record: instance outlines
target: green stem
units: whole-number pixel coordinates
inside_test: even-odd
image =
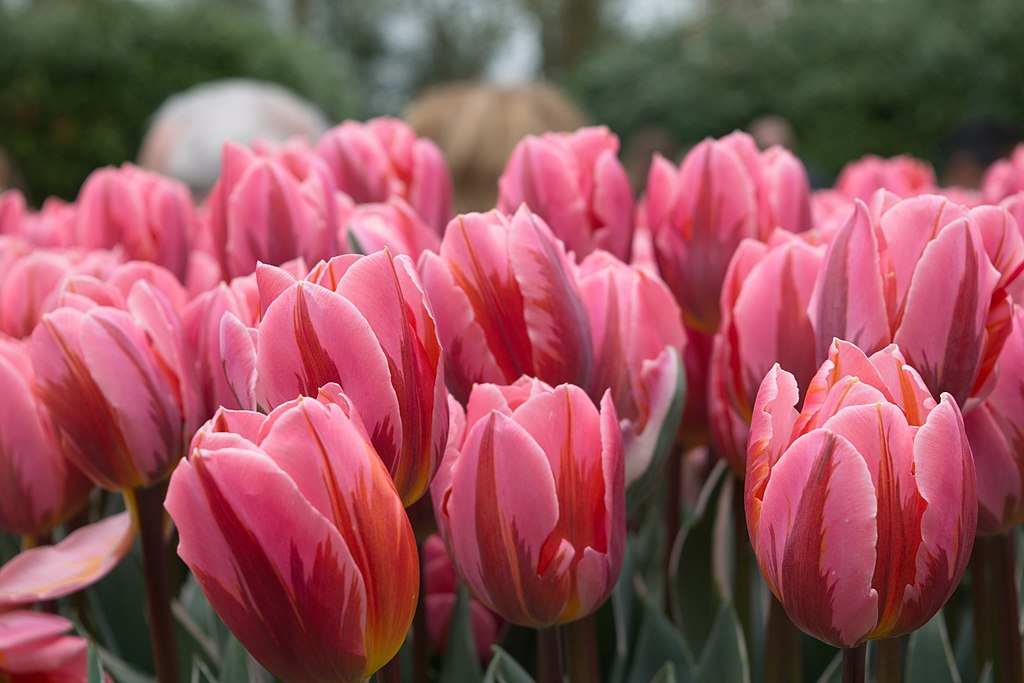
[[[877,683],[900,683],[901,678],[902,643],[900,637],[880,640],[876,642],[877,662]]]
[[[765,648],[765,683],[798,683],[802,682],[800,632],[789,618],[779,600],[771,594]]]
[[[401,674],[400,657],[397,653],[393,658],[378,671],[376,675],[377,683],[401,683],[402,679]]]
[[[149,624],[155,672],[158,683],[178,683],[179,679],[177,651],[168,580],[168,566],[164,536],[164,513],[163,506],[167,485],[166,480],[151,487],[126,491],[124,495],[139,530],[146,588]]]
[[[592,614],[580,619],[563,625],[569,676],[569,681],[601,681],[600,668],[597,656],[597,642],[594,618]]]
[[[993,616],[991,601],[991,579],[990,575],[991,551],[989,538],[977,536],[971,559],[971,578],[976,666],[976,676],[980,674],[986,663],[992,656],[993,630],[992,626]]]
[[[666,468],[666,494],[664,504],[665,551],[663,561],[663,599],[665,614],[672,615],[671,600],[673,584],[671,569],[671,549],[674,544],[680,528],[681,479],[683,450],[677,446],[669,453]]]
[[[862,643],[854,648],[844,648],[842,651],[842,683],[864,683],[865,679],[866,647],[866,643]]]
[[[746,641],[751,643],[750,592],[750,560],[751,548],[746,523],[743,493],[744,489],[742,480],[735,476],[731,492],[733,507],[734,583],[734,604]]]
[[[1004,683],[1024,683],[1024,665],[1019,628],[1018,592],[1016,582],[1014,537],[1012,532],[998,536],[990,540],[995,550],[993,558],[993,568],[994,586],[999,598],[997,605],[998,632],[1001,679]]]
[[[563,668],[561,648],[561,630],[557,626],[537,630],[537,658],[537,683],[563,683]]]

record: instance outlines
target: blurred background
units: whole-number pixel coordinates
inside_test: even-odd
[[[154,112],[171,95],[208,80],[244,76],[283,84],[318,108],[330,122],[386,114],[401,115],[428,86],[474,78],[505,86],[544,80],[570,95],[585,122],[606,124],[622,138],[624,160],[642,180],[653,149],[675,158],[701,138],[764,125],[763,135],[789,145],[806,161],[816,184],[829,184],[842,164],[863,155],[908,153],[930,160],[947,182],[959,182],[959,160],[966,150],[982,164],[1006,153],[1024,129],[1024,2],[1017,0],[525,0],[491,3],[465,0],[222,0],[218,2],[77,0],[0,0],[0,151],[0,172],[37,204],[49,194],[72,200],[86,175],[98,166],[135,160]],[[441,109],[457,115],[459,105],[450,103]]]

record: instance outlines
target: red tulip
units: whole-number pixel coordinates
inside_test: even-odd
[[[431,489],[438,525],[454,565],[477,599],[510,622],[538,628],[571,621],[592,613],[605,601],[619,576],[625,544],[624,473],[621,435],[610,395],[602,397],[600,413],[582,389],[568,384],[553,388],[538,380],[525,378],[511,386],[478,384],[469,399],[464,435],[455,440]]]
[[[397,653],[410,626],[418,599],[419,573],[415,539],[399,495],[360,422],[342,397],[337,401],[299,398],[264,416],[257,413],[221,411],[194,438],[189,454],[172,475],[166,505],[180,533],[179,554],[194,573],[212,606],[253,656],[276,676],[293,682],[364,681]]]
[[[474,382],[509,384],[526,374],[553,384],[568,382],[587,387],[593,364],[589,323],[562,243],[555,238],[542,220],[522,207],[510,219],[497,211],[459,216],[448,226],[438,254],[426,252],[419,263],[423,281],[437,317],[440,337],[446,356],[448,388],[461,402],[466,400]]]
[[[633,228],[634,200],[628,177],[617,156],[620,141],[605,126],[578,129],[573,133],[547,133],[541,136],[526,136],[513,150],[499,182],[498,210],[511,214],[525,203],[531,211],[543,218],[553,232],[580,261],[598,247],[627,262],[630,257]]]
[[[895,637],[921,627],[940,609],[958,584],[970,556],[975,533],[977,502],[973,459],[957,403],[946,393],[937,406],[919,375],[905,361],[896,346],[889,346],[869,357],[853,345],[837,340],[810,386],[801,413],[795,411],[799,391],[794,377],[776,364],[764,379],[754,406],[746,468],[746,518],[751,541],[766,580],[794,623],[809,634],[839,647],[850,648],[866,640]]]

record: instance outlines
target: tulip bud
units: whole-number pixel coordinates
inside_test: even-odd
[[[364,681],[394,656],[404,640],[416,608],[419,582],[418,556],[412,530],[395,487],[356,415],[342,403],[302,398],[276,408],[269,416],[221,411],[196,434],[188,456],[171,477],[166,506],[180,533],[179,554],[195,575],[212,606],[251,654],[276,676],[291,682]]]
[[[884,188],[902,198],[908,198],[936,191],[938,186],[934,172],[930,164],[909,156],[901,155],[890,158],[883,158],[873,155],[868,155],[858,160],[848,163],[841,171],[836,182],[836,189],[843,195],[851,199],[869,200],[876,191]]]
[[[66,634],[74,628],[72,622],[58,615],[28,610],[19,610],[0,614],[0,679],[14,681],[58,681],[72,683],[89,681],[86,670],[88,645],[86,639]]]
[[[776,364],[763,381],[755,402],[747,458],[745,493],[748,532],[763,575],[795,624],[806,632],[837,647],[851,648],[866,640],[895,637],[917,629],[933,617],[955,589],[969,561],[975,533],[977,501],[973,459],[958,405],[948,393],[936,404],[920,377],[892,345],[869,357],[854,345],[837,340],[808,389],[802,413],[795,412],[799,392],[794,377]]]
[[[513,386],[477,385],[470,397],[461,445],[450,450],[431,490],[439,528],[454,565],[477,599],[512,623],[539,628],[572,621],[590,614],[602,604],[614,586],[622,564],[625,538],[623,443],[610,395],[602,397],[600,413],[582,389],[568,384],[553,389],[539,380],[524,378]]]

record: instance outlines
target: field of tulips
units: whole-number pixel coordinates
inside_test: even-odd
[[[144,683],[505,681],[649,683],[1024,682],[1021,648],[1019,528],[1024,518],[1024,214],[1024,146],[989,169],[981,191],[939,186],[930,167],[912,158],[865,158],[847,166],[832,189],[811,191],[802,161],[783,148],[760,151],[744,132],[703,141],[677,165],[655,156],[642,197],[633,197],[613,135],[603,126],[523,139],[507,162],[494,211],[454,216],[448,169],[438,148],[395,119],[342,123],[313,143],[225,145],[219,182],[201,202],[177,182],[130,165],[94,171],[72,204],[52,199],[33,211],[16,190],[0,194],[0,682]]]

